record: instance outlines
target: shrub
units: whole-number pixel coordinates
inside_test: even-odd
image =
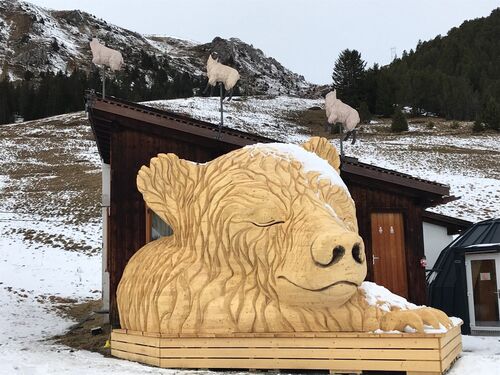
[[[393,116],[391,126],[391,132],[397,132],[408,131],[408,124],[407,120],[400,107],[396,107]]]
[[[460,126],[458,122],[457,121],[453,121],[450,127],[452,128],[450,129],[458,129]]]
[[[427,129],[431,129],[435,128],[435,123],[433,121],[429,121],[426,126]]]
[[[372,118],[372,115],[366,102],[362,102],[360,105],[358,110],[360,118],[360,122],[363,124],[369,124]]]
[[[484,124],[485,128],[493,130],[500,130],[500,108],[497,102],[491,96],[487,101],[485,105],[481,114],[481,119]]]
[[[58,52],[60,49],[60,47],[56,39],[54,37],[51,43],[51,47],[54,52]]]
[[[341,123],[337,123],[333,124],[329,124],[328,127],[330,134],[339,134],[341,129],[342,125]]]
[[[484,131],[484,125],[480,120],[476,120],[473,125],[472,130],[475,133]]]

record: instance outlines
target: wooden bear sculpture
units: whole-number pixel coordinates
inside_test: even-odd
[[[233,151],[205,164],[199,164],[179,159],[175,154],[161,154],[152,159],[149,167],[142,167],[137,178],[137,185],[149,207],[173,228],[173,235],[148,243],[131,258],[125,270],[117,291],[121,327],[137,331],[169,333],[206,333],[364,331],[399,329],[407,325],[421,331],[424,324],[450,326],[449,318],[441,311],[429,308],[387,311],[367,303],[363,291],[359,287],[365,278],[367,269],[363,241],[358,234],[354,202],[339,175],[339,157],[335,148],[322,138],[314,138],[302,146],[279,144],[257,144]]]

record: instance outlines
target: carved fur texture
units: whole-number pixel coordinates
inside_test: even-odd
[[[344,184],[325,177],[325,171],[307,170],[304,159],[320,162],[328,161],[330,172],[338,174],[339,159],[336,149],[323,139],[314,138],[303,147],[290,146],[291,153],[265,145],[250,146],[231,152],[205,164],[200,165],[180,159],[175,154],[160,154],[138,172],[137,185],[149,207],[173,228],[173,235],[148,243],[133,256],[126,267],[117,291],[121,328],[147,332],[180,333],[287,332],[322,331],[370,331],[380,328],[382,321],[389,327],[399,327],[406,320],[368,305],[359,286],[366,276],[366,263],[363,240],[359,237],[354,203]],[[417,313],[421,323],[435,317],[431,312],[423,318]]]

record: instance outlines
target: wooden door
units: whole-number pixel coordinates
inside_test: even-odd
[[[408,299],[408,291],[405,246],[403,214],[399,213],[371,213],[371,220],[372,257],[374,282],[387,288],[394,293],[404,297]]]

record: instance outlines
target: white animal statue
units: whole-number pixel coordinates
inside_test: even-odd
[[[90,43],[90,47],[92,52],[93,57],[92,62],[97,65],[104,65],[110,67],[111,70],[114,71],[120,70],[124,65],[124,61],[122,56],[120,52],[107,47],[99,42],[98,38],[93,38]]]
[[[335,90],[328,93],[325,98],[325,106],[328,125],[329,124],[333,125],[337,123],[341,123],[345,132],[347,133],[345,140],[347,140],[350,134],[353,133],[356,127],[360,122],[360,118],[358,113],[355,109],[344,103],[336,97],[336,90]],[[353,137],[353,144],[355,137],[355,132]]]
[[[209,87],[210,86],[214,87],[220,82],[223,84],[225,89],[228,93],[228,101],[230,101],[232,97],[233,89],[237,82],[241,78],[237,70],[231,67],[227,66],[223,64],[218,61],[219,58],[217,52],[212,52],[209,56],[207,63],[207,68],[208,82],[206,87],[204,91],[206,93]],[[225,93],[223,97],[225,97]]]

